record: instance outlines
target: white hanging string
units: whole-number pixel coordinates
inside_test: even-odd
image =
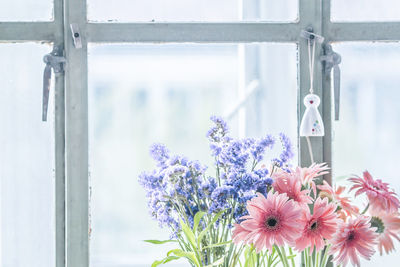
[[[313,152],[311,142],[309,136],[306,136],[306,139],[307,143],[310,156],[310,159],[312,164],[315,163],[314,160],[313,156]]]
[[[313,38],[308,38],[308,54],[309,66],[310,84],[310,94],[313,94],[314,90],[313,87],[314,75],[315,49],[315,37]]]
[[[313,38],[308,38],[308,53],[309,67],[310,83],[310,87],[309,91],[312,95],[314,91],[313,86],[314,76],[315,48],[315,39]],[[309,136],[307,136],[306,139],[310,156],[311,163],[313,164],[314,162],[313,152],[311,142]]]

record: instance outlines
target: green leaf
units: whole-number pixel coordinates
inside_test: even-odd
[[[190,227],[185,223],[181,220],[180,219],[180,223],[183,231],[187,239],[192,246],[195,251],[197,249],[195,236]]]
[[[198,242],[198,247],[200,247],[200,243],[201,241],[210,229],[223,213],[226,210],[222,210],[215,215],[212,220],[206,227],[199,235],[197,242]]]
[[[226,257],[221,257],[221,258],[217,260],[213,263],[209,265],[203,267],[209,267],[216,266],[220,265],[224,263],[224,258]]]
[[[196,213],[194,217],[193,232],[196,233],[201,219],[206,213],[207,212],[200,211]]]
[[[164,241],[156,240],[142,240],[145,242],[153,244],[163,244],[173,242],[177,242],[177,240],[162,240]]]
[[[208,246],[202,248],[203,250],[205,249],[214,248],[212,247],[217,247],[225,245],[232,243],[232,240],[224,242],[208,245]]]
[[[176,260],[180,258],[181,257],[175,256],[169,256],[161,260],[158,260],[154,261],[152,265],[150,266],[152,267],[156,267],[162,264],[164,264],[173,260]]]
[[[170,250],[167,254],[167,256],[171,256],[169,255],[173,254],[179,257],[184,257],[191,261],[193,263],[198,267],[200,267],[200,265],[196,257],[194,252],[186,252],[180,249],[172,249],[174,250]]]

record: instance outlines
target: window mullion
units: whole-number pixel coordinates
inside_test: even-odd
[[[66,134],[66,267],[85,267],[89,266],[89,215],[88,164],[88,79],[87,56],[86,19],[86,1],[78,0],[64,0],[64,32],[65,48],[67,63],[65,69],[65,82]],[[79,27],[82,48],[75,48],[70,28],[72,23]]]
[[[298,38],[300,28],[298,23],[280,23],[258,22],[211,23],[207,22],[160,23],[158,22],[151,22],[147,23],[88,23],[87,27],[88,39],[89,42],[117,43],[154,42],[184,42],[213,43],[224,42],[226,43],[235,42],[296,42]]]
[[[322,86],[322,96],[321,100],[322,106],[322,118],[324,122],[325,130],[325,135],[323,138],[323,162],[325,162],[333,169],[332,151],[333,143],[333,122],[332,107],[333,103],[332,99],[333,95],[332,90],[331,73],[326,73],[323,67],[321,71],[322,77],[321,76]],[[328,35],[329,31],[328,28],[330,24],[331,4],[331,0],[322,1],[322,14],[321,18],[322,28],[322,33],[325,38],[325,43],[329,44],[330,40]],[[332,171],[322,177],[329,183],[332,184]],[[324,67],[325,65],[318,64]]]
[[[65,257],[66,252],[65,233],[65,92],[65,76],[63,71],[59,73],[55,73],[55,87],[54,91],[55,107],[54,129],[55,133],[55,240],[55,257],[55,267],[65,267],[66,258]],[[63,56],[64,52],[64,23],[63,0],[54,0],[54,26],[55,24],[53,49],[59,56]]]
[[[0,22],[0,42],[23,42],[38,41],[49,42],[54,40],[55,34],[57,31],[56,27],[56,23],[52,22]]]
[[[304,97],[309,93],[310,83],[309,79],[308,56],[307,40],[300,37],[300,31],[298,32],[299,52],[299,61],[298,65],[299,81],[299,88],[300,92],[298,95],[298,125],[300,125],[301,119],[305,111],[305,107],[303,103]],[[322,11],[321,4],[322,0],[299,0],[299,7],[300,27],[304,30],[309,27],[312,27],[314,33],[322,35]],[[318,95],[323,99],[322,92],[322,66],[319,59],[321,54],[321,45],[316,43],[315,58],[314,83],[314,93]],[[311,163],[310,156],[306,140],[304,137],[299,137],[299,162],[300,166],[309,166]],[[315,162],[323,162],[323,141],[321,137],[310,137],[313,154]],[[321,113],[322,107],[325,103],[322,102],[319,108]]]

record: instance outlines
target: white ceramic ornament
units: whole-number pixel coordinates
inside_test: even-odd
[[[324,136],[324,127],[322,119],[320,114],[318,110],[318,106],[320,105],[320,98],[316,95],[311,93],[305,96],[304,101],[304,105],[307,106],[301,122],[300,129],[300,136]]]

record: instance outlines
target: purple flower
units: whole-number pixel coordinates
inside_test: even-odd
[[[259,140],[253,145],[252,150],[251,152],[253,157],[256,161],[260,161],[263,159],[265,151],[267,148],[272,149],[275,143],[275,140],[272,136],[268,135],[268,136]]]
[[[150,153],[154,160],[157,162],[158,166],[164,166],[166,161],[169,159],[169,152],[165,145],[158,143],[154,143],[150,148]]]
[[[217,184],[214,177],[209,177],[208,180],[201,184],[199,192],[199,196],[202,198],[209,197],[211,197],[211,195],[217,186]]]
[[[221,219],[229,219],[232,213],[234,221],[239,222],[241,217],[247,214],[246,207],[246,202],[258,193],[267,194],[274,180],[268,177],[269,173],[267,168],[256,166],[264,158],[268,149],[272,149],[276,139],[269,135],[259,139],[254,138],[236,139],[229,136],[227,124],[219,117],[212,117],[213,127],[208,131],[207,136],[210,142],[211,153],[215,158],[215,164],[218,170],[215,176],[206,178],[207,167],[196,161],[191,160],[183,156],[171,155],[166,147],[161,144],[154,144],[149,151],[157,164],[157,168],[151,172],[143,173],[139,176],[139,182],[145,190],[151,216],[158,221],[161,227],[166,226],[170,228],[173,236],[179,233],[179,220],[184,219],[192,226],[195,213],[201,210],[214,214],[222,210],[226,210]],[[277,159],[273,160],[274,164],[284,167],[288,167],[288,162],[293,156],[291,142],[284,134],[280,134],[280,139],[283,148],[281,153]],[[228,221],[226,225],[231,225],[233,221]]]
[[[224,185],[226,186],[221,186],[216,188],[211,195],[211,201],[212,201],[211,205],[209,209],[209,212],[213,213],[224,209],[229,208],[229,206],[228,199],[234,196],[235,196],[236,193],[233,186],[228,186]]]
[[[293,158],[294,154],[292,149],[292,145],[290,140],[285,134],[281,133],[280,134],[280,139],[282,146],[283,149],[279,157],[279,158],[273,160],[273,162],[279,166],[280,167],[284,167],[282,166],[287,165],[289,160]]]
[[[256,187],[256,192],[258,192],[266,196],[271,187],[271,186],[273,183],[273,179],[271,178],[261,178],[257,183],[255,187]]]
[[[221,117],[213,116],[210,118],[215,124],[215,126],[213,127],[208,131],[206,136],[208,137],[210,141],[215,142],[220,142],[223,138],[228,132],[229,131],[226,123]]]

